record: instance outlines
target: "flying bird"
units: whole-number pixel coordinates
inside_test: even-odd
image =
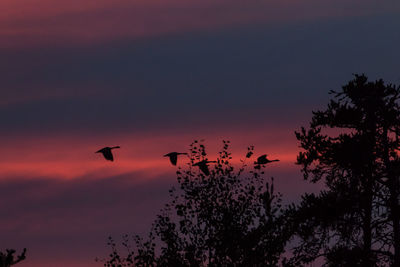
[[[105,159],[108,160],[112,161],[114,160],[113,155],[111,151],[113,149],[120,148],[120,146],[116,146],[112,147],[105,147],[95,152],[96,153],[102,153]]]
[[[278,159],[271,160],[267,159],[267,154],[265,154],[261,156],[256,159],[258,160],[253,163],[258,165],[267,164],[272,162],[276,162],[280,160]]]
[[[210,163],[214,163],[217,161],[213,161],[203,160],[199,162],[198,162],[192,165],[194,166],[198,166],[201,171],[207,176],[210,175],[209,169],[207,164]]]
[[[170,161],[172,164],[172,165],[176,166],[178,157],[178,155],[187,155],[187,153],[174,152],[170,152],[170,153],[164,155],[164,157],[169,157]]]

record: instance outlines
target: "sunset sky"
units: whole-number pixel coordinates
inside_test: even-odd
[[[168,189],[175,184],[175,168],[161,155],[173,151],[186,151],[193,140],[204,139],[210,158],[215,157],[224,140],[231,140],[233,154],[236,159],[244,156],[248,145],[254,145],[256,154],[267,154],[282,161],[266,169],[268,174],[275,177],[277,189],[283,193],[285,201],[296,201],[301,193],[319,188],[305,183],[295,163],[298,145],[293,132],[308,124],[312,110],[323,108],[329,100],[328,91],[338,89],[352,78],[352,73],[364,73],[372,79],[382,78],[389,83],[400,85],[400,0],[394,0],[175,0],[1,0],[0,5],[0,113],[1,135],[0,174],[0,249],[28,247],[27,260],[17,265],[22,267],[87,266],[102,266],[93,259],[107,255],[106,239],[111,234],[117,239],[125,233],[146,233],[159,210],[168,198]],[[122,146],[115,153],[115,162],[108,162],[95,152],[103,146]]]

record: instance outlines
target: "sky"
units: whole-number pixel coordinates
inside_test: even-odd
[[[175,184],[175,168],[161,155],[173,151],[186,151],[193,140],[204,139],[210,158],[217,155],[223,140],[231,140],[233,156],[237,159],[244,156],[249,145],[254,145],[256,155],[267,154],[282,161],[267,168],[267,174],[275,177],[276,187],[288,202],[298,200],[301,193],[319,189],[303,181],[299,168],[294,164],[299,150],[293,131],[307,125],[312,115],[311,111],[324,108],[329,100],[328,90],[337,90],[351,79],[353,73],[364,73],[372,79],[382,78],[389,83],[400,85],[400,2],[396,0],[298,0],[98,0],[94,1],[62,0],[2,0],[0,4],[0,120],[1,125],[0,184],[0,249],[28,247],[27,260],[17,266],[49,267],[54,266],[102,266],[93,259],[108,255],[107,238],[110,234],[117,239],[124,234],[146,233],[159,210],[168,199],[168,189]],[[103,146],[122,146],[115,153],[115,162],[107,162],[94,152]]]

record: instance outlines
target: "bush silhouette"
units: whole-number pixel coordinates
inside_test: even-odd
[[[103,260],[105,266],[255,266],[277,266],[291,233],[285,229],[286,225],[283,221],[283,211],[280,194],[274,191],[273,179],[266,179],[264,173],[265,165],[259,166],[251,162],[247,163],[253,155],[253,147],[249,147],[246,155],[237,168],[232,164],[232,157],[229,151],[229,141],[223,141],[223,147],[214,163],[208,159],[205,147],[202,142],[194,141],[190,146],[189,155],[190,161],[186,167],[179,167],[177,171],[177,178],[178,186],[170,190],[171,201],[167,203],[155,220],[149,235],[146,239],[138,236],[131,238],[125,235],[122,246],[126,249],[124,256],[111,237],[109,241],[112,252],[107,259]],[[206,162],[209,169],[208,174],[195,166],[199,162]]]

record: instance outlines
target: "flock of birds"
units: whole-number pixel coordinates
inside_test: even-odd
[[[112,149],[116,149],[121,147],[119,146],[116,146],[112,147],[105,147],[95,152],[96,153],[101,153],[104,157],[106,160],[113,161],[114,159],[112,152]],[[197,166],[206,176],[210,175],[210,172],[208,166],[209,163],[215,163],[216,161],[203,160],[193,164],[193,166]],[[263,155],[258,157],[256,161],[254,162],[255,166],[255,168],[259,169],[261,165],[264,165],[272,162],[276,162],[280,160],[278,159],[270,160],[268,159],[266,154]],[[177,164],[178,156],[181,155],[188,155],[188,153],[172,152],[168,153],[163,156],[169,158],[172,165],[176,166]]]

